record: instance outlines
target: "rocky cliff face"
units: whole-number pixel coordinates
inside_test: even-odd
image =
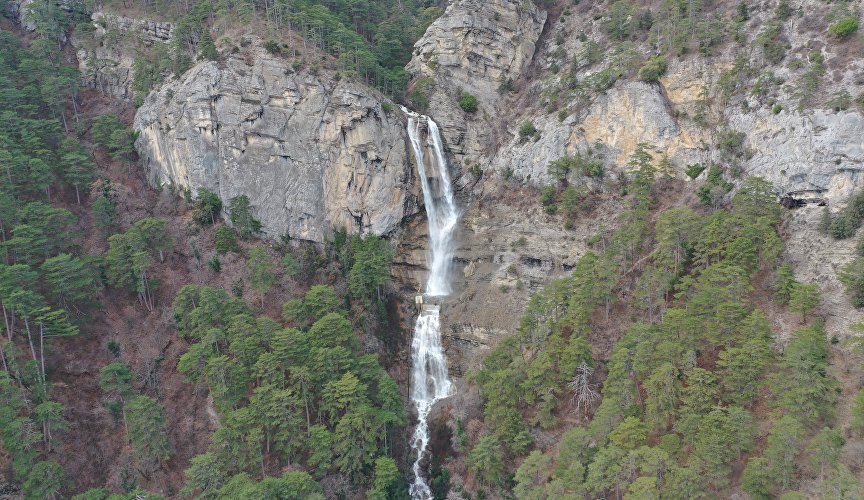
[[[354,233],[390,234],[398,228],[402,220],[418,211],[418,193],[408,153],[403,118],[396,112],[383,110],[381,97],[363,85],[334,79],[331,75],[293,71],[285,61],[258,50],[249,57],[231,56],[223,63],[208,62],[197,65],[183,76],[149,95],[137,113],[134,126],[140,135],[135,145],[154,184],[196,190],[202,186],[216,192],[226,202],[236,195],[247,195],[267,235],[274,237],[285,235],[321,243],[330,229],[343,227]]]
[[[607,201],[568,231],[562,229],[562,220],[540,210],[536,188],[556,183],[547,172],[548,162],[576,152],[601,151],[607,180],[628,174],[627,160],[640,142],[651,144],[655,160],[667,155],[682,186],[702,184],[707,172],[693,181],[683,173],[687,165],[717,163],[727,168],[733,181],[754,174],[772,181],[778,194],[826,202],[832,211],[839,210],[864,181],[864,116],[857,110],[834,111],[821,104],[843,88],[854,96],[863,91],[858,60],[847,61],[846,49],[835,40],[824,40],[824,5],[808,0],[799,8],[809,15],[787,21],[787,64],[762,70],[759,53],[750,55],[753,69],[734,69],[748,49],[732,43],[720,47],[710,59],[692,55],[670,60],[667,72],[657,83],[640,82],[632,73],[604,90],[580,95],[567,85],[588,80],[616,61],[604,24],[607,19],[586,2],[573,9],[573,14],[556,16],[544,27],[548,15],[528,2],[462,0],[453,2],[416,45],[409,72],[433,82],[428,113],[441,125],[455,171],[463,170],[459,182],[464,210],[457,261],[462,269],[455,278],[460,291],[442,308],[442,324],[452,371],[458,375],[477,366],[484,353],[504,335],[513,332],[531,293],[553,278],[566,274],[574,261],[586,251],[585,241],[602,227],[614,228],[619,206]],[[785,227],[788,238],[787,256],[801,279],[821,284],[829,334],[847,335],[849,324],[864,319],[860,313],[851,308],[835,273],[852,258],[852,243],[829,241],[815,229],[821,209],[811,206],[789,214]],[[826,76],[806,107],[799,111],[798,94],[805,72],[811,68],[808,52],[819,49],[824,56]],[[422,269],[424,243],[421,230],[403,242],[400,269]],[[777,78],[774,87],[762,92],[734,91],[730,97],[720,83],[732,71],[737,88],[746,88],[768,71]],[[462,91],[478,96],[479,111],[471,116],[458,108],[457,99]],[[751,10],[751,33],[773,16],[774,4]],[[519,137],[520,124],[531,121],[539,131],[533,138]],[[741,137],[732,154],[719,145],[725,135]],[[585,55],[591,42],[601,47],[601,59],[592,61]],[[501,81],[515,81],[516,93],[498,93]],[[652,51],[644,40],[631,44],[637,50]],[[796,325],[776,325],[780,334],[791,332]],[[479,179],[467,173],[469,167],[482,174]]]
[[[768,69],[787,82],[759,95],[746,91],[726,95],[721,83],[725,72],[735,69],[744,48],[731,42],[721,46],[710,59],[694,55],[671,59],[665,75],[656,83],[639,82],[634,70],[602,90],[574,91],[573,82],[587,81],[622,58],[606,34],[606,18],[592,4],[581,3],[569,14],[550,17],[533,3],[516,0],[454,0],[417,43],[408,70],[417,82],[428,86],[429,114],[440,124],[464,211],[458,260],[460,291],[442,312],[456,374],[475,366],[480,354],[513,327],[530,294],[551,279],[564,274],[585,249],[584,241],[602,227],[614,227],[618,207],[607,199],[586,221],[565,232],[560,219],[539,209],[536,188],[553,184],[546,165],[561,156],[591,149],[602,152],[607,180],[627,175],[627,159],[640,142],[650,143],[656,158],[667,155],[679,180],[700,183],[683,175],[687,164],[716,162],[742,175],[760,175],[770,180],[781,194],[820,198],[836,211],[862,182],[860,173],[864,160],[864,118],[855,110],[798,109],[793,89],[808,69],[807,51],[818,49],[825,55],[828,75],[811,108],[843,87],[856,96],[863,88],[857,59],[843,67],[843,51],[824,40],[823,26],[813,32],[809,18],[787,20],[789,64]],[[420,207],[400,116],[384,111],[376,94],[361,85],[286,69],[285,63],[258,50],[249,58],[230,56],[224,64],[204,63],[149,97],[137,115],[138,147],[155,183],[216,190],[223,199],[247,193],[270,235],[284,233],[318,242],[332,225],[390,235]],[[811,276],[827,285],[829,317],[847,316],[840,287],[806,259],[806,242],[816,238],[814,229],[798,214],[788,223],[795,228],[787,253],[802,277]],[[403,228],[394,275],[401,289],[410,294],[421,281],[425,264],[425,229],[421,219]],[[717,144],[727,132],[741,137],[734,157],[727,156]],[[480,110],[468,115],[457,104],[462,91],[476,95]],[[751,11],[752,33],[773,14],[773,5]],[[819,257],[835,269],[851,258],[841,252]],[[764,69],[755,61],[758,70],[740,74],[741,89],[751,85]],[[530,120],[539,132],[532,138],[519,137],[519,126]],[[821,3],[805,0],[802,12],[821,12]],[[635,52],[653,50],[645,39],[630,43]],[[602,49],[599,60],[586,56],[592,42]],[[500,92],[501,84],[513,80],[517,92]],[[593,189],[608,193],[611,188],[597,183]],[[831,332],[843,327],[828,322]]]
[[[79,37],[73,37],[72,41],[77,50],[77,56],[84,86],[117,98],[126,100],[133,98],[133,68],[135,60],[135,51],[125,46],[133,43],[148,47],[158,44],[169,44],[174,28],[174,23],[131,18],[102,12],[95,12],[92,16],[94,31],[86,40]]]
[[[429,108],[441,127],[450,152],[460,158],[480,155],[495,147],[491,124],[497,117],[497,104],[501,97],[499,89],[503,83],[519,78],[531,62],[546,20],[546,13],[531,2],[516,0],[458,0],[451,3],[443,15],[433,22],[423,37],[416,43],[412,60],[406,69],[419,78],[429,78],[434,82],[429,97]],[[479,109],[475,117],[468,116],[458,105],[458,98],[464,91],[477,97]]]

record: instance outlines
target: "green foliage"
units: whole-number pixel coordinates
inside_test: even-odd
[[[602,177],[603,173],[603,163],[602,159],[588,155],[583,155],[578,152],[572,156],[565,156],[550,162],[547,167],[547,172],[557,181],[566,187],[568,176],[571,172],[577,175],[598,178]]]
[[[858,20],[852,17],[847,17],[829,26],[828,31],[838,38],[845,38],[859,30],[859,24]]]
[[[853,430],[859,434],[864,433],[864,389],[862,389],[857,392],[852,401],[851,410],[851,425]]]
[[[114,160],[127,160],[131,159],[135,151],[134,146],[134,142],[137,137],[137,133],[133,131],[122,122],[116,115],[111,114],[99,115],[94,119],[91,130],[91,136],[94,142],[106,148]]]
[[[460,96],[458,102],[461,109],[467,113],[473,113],[477,111],[478,107],[478,102],[477,97],[467,92],[463,92]]]
[[[67,252],[45,260],[40,267],[41,274],[44,281],[49,287],[51,297],[55,303],[70,313],[80,311],[80,308],[97,303],[97,297],[102,288],[95,259],[89,258],[76,258]]]
[[[382,290],[390,280],[390,268],[393,258],[392,247],[388,241],[372,235],[368,235],[362,238],[358,236],[352,237],[350,244],[353,262],[348,273],[348,285],[352,295],[364,303],[367,307],[374,303],[382,301]]]
[[[419,78],[414,84],[413,87],[408,96],[414,108],[421,112],[428,110],[430,97],[434,89],[435,81],[431,78]]]
[[[529,121],[522,124],[519,129],[519,136],[525,138],[533,136],[537,134],[537,130],[533,123]]]
[[[200,54],[200,58],[206,60],[213,61],[217,60],[219,55],[212,37],[208,29],[204,29],[202,32],[198,47]]]
[[[102,194],[95,199],[91,205],[91,209],[93,216],[94,223],[101,233],[106,236],[114,232],[117,227],[117,213],[115,205],[111,198],[110,191],[103,190]]]
[[[771,375],[769,379],[776,396],[775,406],[786,411],[800,422],[808,426],[827,419],[832,415],[836,394],[837,381],[828,372],[828,347],[822,322],[817,321],[794,332],[780,362],[781,369]]]
[[[649,58],[639,70],[639,78],[646,82],[656,82],[666,72],[667,66],[666,58],[662,55],[660,55]]]
[[[374,484],[368,493],[370,499],[379,498],[383,500],[397,496],[397,489],[400,477],[399,471],[394,460],[389,457],[380,457],[375,460]]]
[[[803,319],[810,315],[822,303],[821,294],[818,285],[812,284],[794,283],[790,293],[789,306],[791,310],[801,313]]]
[[[64,180],[75,187],[77,200],[80,205],[80,192],[81,188],[86,188],[94,180],[94,171],[95,165],[81,144],[76,140],[68,136],[63,138],[58,152],[60,161],[65,168],[62,174]]]
[[[548,214],[552,214],[556,213],[558,209],[558,205],[555,203],[557,195],[557,190],[553,187],[549,186],[544,188],[541,192],[540,197],[540,202],[543,207]]]
[[[275,282],[277,277],[274,271],[275,265],[267,249],[262,246],[256,246],[250,250],[246,265],[250,275],[250,280],[253,288],[259,292],[262,308],[263,306],[264,296],[269,290]]]
[[[494,436],[488,435],[481,438],[474,447],[468,456],[468,466],[484,485],[489,486],[500,486],[504,479],[503,458],[501,454],[501,445]]]
[[[49,500],[59,498],[65,482],[65,475],[61,466],[54,462],[44,461],[36,464],[29,473],[26,480],[22,486],[25,500]]]
[[[605,23],[605,28],[610,37],[619,40],[624,40],[629,38],[634,29],[632,22],[633,18],[634,8],[633,4],[628,0],[616,0],[609,8],[608,12],[609,16]]]
[[[231,252],[239,252],[240,248],[237,239],[237,234],[234,228],[227,226],[220,226],[216,229],[215,236],[215,247],[217,254],[225,254]]]
[[[269,40],[263,44],[266,51],[272,55],[280,55],[282,53],[280,44],[274,40]]]
[[[764,25],[754,41],[754,45],[761,48],[765,60],[770,64],[777,65],[786,57],[787,43],[782,34],[782,23],[774,21],[770,21]]]
[[[202,225],[208,224],[215,225],[216,220],[219,218],[222,210],[222,202],[218,195],[203,187],[198,189],[198,195],[193,210],[193,217],[196,222]]]
[[[698,164],[693,164],[687,165],[685,172],[687,176],[691,178],[691,179],[695,179],[705,170],[705,166],[701,164],[697,163]]]
[[[150,470],[161,462],[168,459],[171,453],[171,447],[166,432],[166,424],[162,406],[154,400],[146,396],[141,395],[135,397],[128,402],[126,410],[128,428],[127,439],[133,450],[133,456],[145,470]]]
[[[320,476],[337,469],[359,485],[369,479],[377,459],[386,455],[385,444],[393,429],[405,423],[398,387],[375,361],[375,356],[362,356],[358,339],[333,290],[325,286],[314,287],[300,302],[286,304],[286,318],[300,328],[285,328],[267,317],[255,318],[247,305],[222,290],[189,285],[180,290],[175,300],[174,312],[179,334],[194,342],[181,358],[177,368],[191,380],[207,382],[223,425],[214,435],[209,456],[193,463],[199,467],[188,472],[190,491],[206,489],[220,499],[230,492],[260,488],[283,487],[269,480],[260,484],[236,477],[219,486],[216,471],[225,471],[223,478],[240,471],[257,471],[264,454],[283,464],[303,463]],[[381,477],[390,476],[381,462]],[[302,489],[316,485],[300,481]]]
[[[133,63],[132,74],[132,90],[134,91],[136,99],[141,100],[158,84],[164,81],[165,77],[172,72],[174,59],[169,52],[169,49],[163,44],[154,44],[150,49],[138,51]],[[209,42],[213,44],[212,37]],[[215,50],[215,44],[212,49]]]
[[[194,494],[197,498],[208,499],[212,499],[219,498],[219,491],[226,481],[224,468],[217,455],[213,453],[203,453],[192,458],[190,462],[190,467],[184,472],[186,480],[180,492],[184,496],[191,496]]]
[[[155,304],[155,283],[151,276],[154,257],[158,255],[160,262],[164,261],[164,252],[173,247],[173,242],[166,230],[167,221],[163,219],[144,218],[137,222],[124,233],[111,236],[108,240],[109,248],[105,256],[107,283],[111,286],[136,292],[139,300],[148,310],[152,311]]]
[[[844,266],[838,276],[840,280],[846,288],[847,292],[854,307],[859,308],[864,307],[864,257],[857,257],[845,266]]]
[[[332,287],[324,285],[315,285],[305,294],[303,298],[293,299],[285,303],[283,307],[283,319],[300,327],[305,327],[313,323],[328,314],[339,310],[340,301]]]
[[[261,222],[254,218],[249,200],[246,194],[230,198],[228,211],[230,215],[230,222],[241,238],[248,239],[260,233],[261,229]]]
[[[788,414],[779,418],[772,428],[769,434],[766,447],[763,454],[767,461],[771,482],[781,491],[788,490],[794,480],[796,471],[796,459],[798,454],[803,447],[803,441],[806,429],[793,417]]]

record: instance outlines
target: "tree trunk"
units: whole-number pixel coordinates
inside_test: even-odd
[[[44,324],[40,322],[40,352],[41,370],[43,384],[46,380],[45,368],[44,347]]]
[[[2,365],[4,372],[9,372],[7,364],[5,355],[5,351],[3,349],[2,344],[0,344],[0,359],[2,359]]]

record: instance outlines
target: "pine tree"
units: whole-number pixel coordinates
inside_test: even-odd
[[[43,461],[36,464],[29,473],[26,480],[23,485],[24,498],[27,500],[52,500],[57,498],[61,498],[60,494],[64,487],[65,481],[65,475],[61,466],[55,462],[47,461]]]
[[[146,396],[136,396],[127,403],[127,414],[128,426],[127,439],[134,451],[133,456],[147,471],[160,462],[168,459],[171,452],[171,447],[165,431],[165,419],[162,407],[159,403]]]
[[[792,287],[789,302],[789,308],[793,311],[801,313],[802,318],[803,323],[807,318],[822,302],[821,295],[818,285],[812,284],[795,283]]]
[[[495,436],[488,435],[481,438],[471,451],[468,457],[468,466],[476,476],[480,479],[483,484],[487,486],[500,484],[504,478],[503,458],[501,452],[501,446]]]
[[[200,58],[211,61],[217,60],[218,56],[218,52],[212,37],[208,29],[203,29],[199,43]]]
[[[260,233],[261,229],[261,223],[254,218],[249,200],[246,195],[241,195],[230,199],[229,204],[229,211],[231,223],[242,239],[248,239]]]
[[[190,462],[190,466],[184,473],[186,480],[180,491],[181,495],[188,496],[194,495],[198,498],[207,499],[212,499],[219,498],[219,489],[224,485],[226,480],[224,467],[216,454],[212,453],[203,453],[192,458]]]
[[[75,187],[77,203],[80,204],[80,188],[88,186],[94,180],[94,165],[92,160],[78,141],[73,138],[67,136],[62,140],[59,152],[60,161],[63,166],[62,176],[64,180]]]
[[[273,268],[274,264],[268,251],[263,246],[257,246],[250,250],[248,259],[246,264],[250,275],[250,280],[252,285],[259,293],[262,309],[264,306],[264,297],[276,280],[276,275]]]

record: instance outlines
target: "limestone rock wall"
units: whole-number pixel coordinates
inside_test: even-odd
[[[134,62],[136,53],[135,46],[151,47],[156,44],[169,44],[174,28],[174,23],[138,19],[97,11],[92,16],[94,31],[85,40],[81,37],[73,37],[72,42],[76,49],[83,86],[96,90],[116,98],[127,100],[133,97]]]
[[[430,97],[430,113],[439,124],[451,153],[462,159],[466,155],[478,155],[494,147],[491,124],[497,120],[497,105],[501,97],[499,86],[508,79],[518,79],[531,63],[547,17],[546,12],[536,7],[535,3],[518,0],[456,0],[450,4],[443,15],[433,22],[421,39],[416,42],[412,59],[406,69],[416,77],[433,79],[434,84]],[[480,109],[472,116],[468,116],[457,104],[462,91],[476,95]]]
[[[140,135],[135,145],[154,184],[188,189],[209,188],[226,201],[235,196],[247,194],[266,234],[275,238],[287,233],[292,237],[321,243],[331,228],[346,227],[350,232],[388,234],[396,230],[404,218],[418,212],[418,191],[407,148],[404,119],[397,111],[384,112],[380,97],[363,85],[292,70],[286,62],[259,50],[251,57],[229,56],[224,63],[202,62],[180,78],[151,93],[136,114],[134,126]]]

